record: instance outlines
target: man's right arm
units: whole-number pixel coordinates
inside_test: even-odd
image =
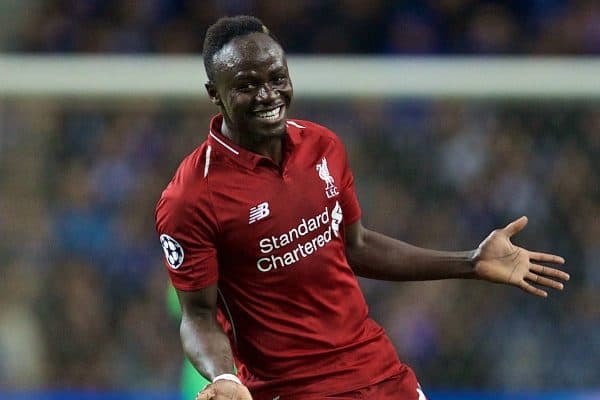
[[[218,375],[229,373],[233,373],[234,367],[233,355],[228,340],[216,318],[217,285],[213,284],[205,288],[194,291],[186,291],[178,290],[177,292],[182,309],[182,315],[180,331],[183,348],[186,355],[199,372],[208,379],[212,381]]]
[[[223,374],[232,374],[234,370],[234,360],[228,339],[218,323],[216,316],[217,284],[213,284],[205,288],[194,291],[187,291],[177,290],[178,298],[182,308],[182,317],[180,331],[183,348],[186,355],[194,366],[203,376],[212,381],[216,377]],[[246,387],[230,380],[223,379],[207,386],[203,391],[198,394],[197,399],[205,400],[212,399],[216,400],[227,399],[252,400],[251,396]]]

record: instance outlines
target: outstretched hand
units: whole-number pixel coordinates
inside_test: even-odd
[[[479,246],[475,261],[475,275],[479,279],[516,286],[533,295],[547,297],[547,292],[533,285],[537,285],[546,288],[551,288],[559,290],[563,290],[563,284],[559,281],[566,281],[570,278],[568,274],[561,270],[545,266],[539,262],[563,265],[565,260],[559,256],[545,253],[535,252],[516,246],[510,241],[511,237],[521,231],[526,225],[528,221],[526,217],[521,217],[501,229],[494,230]]]
[[[246,386],[237,383],[229,380],[218,380],[218,381],[208,385],[205,389],[198,393],[195,400],[252,400],[252,397]]]

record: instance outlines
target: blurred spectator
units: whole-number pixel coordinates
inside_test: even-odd
[[[478,1],[473,0],[409,1],[396,2],[381,0],[322,1],[308,0],[290,2],[241,0],[213,0],[200,2],[185,0],[151,0],[140,2],[113,0],[24,0],[2,2],[0,16],[10,16],[0,30],[0,51],[52,52],[179,53],[200,53],[202,45],[203,34],[210,23],[221,15],[250,14],[258,16],[275,32],[289,53],[466,53],[470,54],[493,53],[597,54],[600,50],[600,6],[596,0]]]
[[[29,265],[17,262],[11,262],[3,257],[4,264],[0,272],[0,387],[24,388],[40,386],[45,384],[51,365],[46,361],[47,351],[44,341],[45,337],[42,324],[35,312],[35,305],[40,299],[40,281],[34,277],[39,272]]]

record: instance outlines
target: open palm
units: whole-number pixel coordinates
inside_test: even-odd
[[[535,252],[516,246],[510,241],[511,237],[522,230],[527,225],[527,217],[521,217],[501,229],[494,230],[479,246],[475,264],[475,273],[477,278],[488,281],[516,286],[531,294],[543,297],[547,297],[547,292],[533,285],[560,290],[564,289],[561,281],[569,280],[569,275],[561,270],[545,266],[540,263],[564,264],[564,259],[559,256],[545,253]]]

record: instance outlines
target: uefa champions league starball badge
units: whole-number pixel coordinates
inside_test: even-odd
[[[160,240],[167,262],[172,269],[178,269],[182,265],[184,258],[184,254],[183,249],[179,243],[174,239],[168,235],[164,234],[160,235]]]

